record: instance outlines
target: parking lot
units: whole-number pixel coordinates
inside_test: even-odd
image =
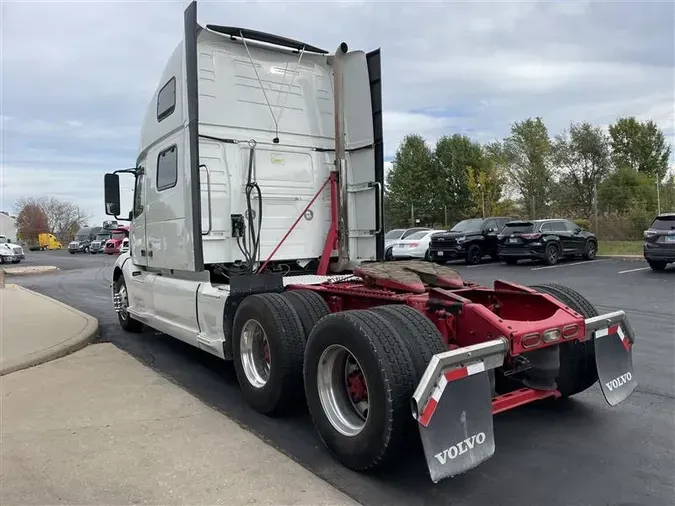
[[[114,257],[103,255],[70,255],[66,252],[27,252],[26,264],[46,264],[59,266],[63,272],[12,280],[63,301],[100,319],[102,340],[111,342],[246,427],[363,504],[526,505],[670,505],[675,491],[674,395],[675,375],[675,268],[653,273],[642,260],[600,259],[584,262],[564,262],[551,267],[523,262],[515,267],[491,262],[474,266],[454,265],[465,279],[489,285],[497,278],[527,285],[556,282],[578,290],[603,311],[625,309],[637,335],[633,356],[639,385],[634,395],[615,408],[608,407],[597,386],[567,402],[530,405],[495,417],[496,453],[492,459],[464,475],[433,485],[417,447],[411,444],[409,457],[396,470],[372,475],[353,473],[337,464],[318,439],[307,413],[277,420],[254,413],[242,400],[232,366],[152,330],[139,335],[127,334],[120,329],[110,303],[109,276]]]

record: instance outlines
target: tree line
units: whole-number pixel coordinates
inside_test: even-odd
[[[602,239],[628,240],[638,239],[658,211],[675,211],[675,174],[667,172],[672,148],[653,120],[640,121],[633,117],[621,117],[610,125],[607,131],[588,122],[571,123],[564,131],[552,136],[542,118],[536,117],[513,123],[506,138],[483,144],[463,134],[443,135],[432,148],[421,135],[408,134],[397,149],[385,186],[385,221],[387,228],[415,226],[445,227],[465,218],[495,215],[505,215],[528,219],[565,217],[596,231]]]
[[[36,244],[40,233],[53,233],[61,243],[65,244],[72,240],[79,229],[86,226],[87,222],[93,217],[77,204],[52,196],[19,198],[15,204],[17,215],[17,233],[20,239],[30,244]]]

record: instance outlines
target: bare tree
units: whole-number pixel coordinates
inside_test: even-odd
[[[24,197],[19,199],[15,206],[19,213],[29,206],[35,206],[42,210],[46,218],[46,226],[48,230],[43,231],[53,233],[61,242],[66,242],[70,240],[79,228],[83,227],[92,218],[90,214],[73,202],[62,200],[56,197],[43,196],[38,198],[32,197]]]

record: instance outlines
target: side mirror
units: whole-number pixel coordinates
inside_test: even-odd
[[[104,191],[105,209],[106,215],[117,216],[120,212],[120,199],[119,176],[116,174],[107,173],[104,177]]]

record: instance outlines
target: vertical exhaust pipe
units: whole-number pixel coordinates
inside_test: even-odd
[[[343,42],[338,46],[333,59],[334,89],[335,168],[339,176],[339,196],[338,200],[339,220],[338,263],[331,266],[333,271],[340,272],[346,268],[350,261],[348,219],[347,181],[345,151],[344,124],[344,60],[348,50],[347,42]]]

